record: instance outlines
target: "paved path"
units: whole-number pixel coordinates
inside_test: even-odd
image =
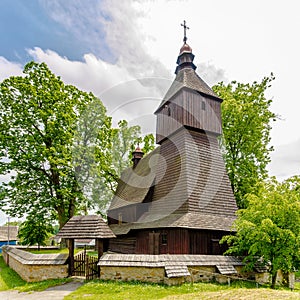
[[[40,292],[24,292],[18,293],[20,292],[12,290],[0,292],[0,299],[3,300],[63,300],[65,296],[66,296],[75,290],[83,284],[82,282],[77,281],[73,281],[68,283],[61,285],[49,288],[44,291]]]

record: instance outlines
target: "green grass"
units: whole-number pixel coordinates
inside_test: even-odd
[[[24,249],[24,250],[34,254],[54,254],[63,253],[68,254],[69,252],[68,248],[65,248],[61,249],[53,249],[49,250],[45,249],[38,250],[34,249]],[[83,250],[81,249],[77,249],[77,248],[74,250],[74,254],[76,254],[81,251]]]
[[[46,289],[49,287],[71,281],[71,278],[59,279],[47,280],[39,282],[33,283],[28,283],[21,278],[17,273],[6,265],[3,259],[2,255],[0,255],[0,291],[3,291],[11,289],[15,289],[23,292],[34,291],[41,291]]]
[[[64,248],[62,249],[53,249],[49,250],[43,249],[39,250],[33,249],[35,250],[31,249],[24,249],[24,250],[34,254],[54,254],[63,253],[68,254],[68,248]]]
[[[89,282],[82,286],[74,292],[63,299],[68,300],[74,299],[97,300],[103,299],[108,300],[120,300],[131,299],[135,300],[168,299],[179,299],[177,300],[186,299],[245,299],[300,299],[300,293],[286,290],[272,290],[268,288],[256,288],[255,284],[238,281],[239,282],[233,282],[231,286],[214,283],[203,283],[185,284],[177,286],[169,286],[157,284],[150,284],[135,282],[125,282],[103,281],[99,280]]]
[[[15,288],[16,287],[21,286],[25,284],[25,281],[21,279],[21,277],[14,271],[7,266],[4,261],[2,255],[0,257],[0,291],[2,291]]]

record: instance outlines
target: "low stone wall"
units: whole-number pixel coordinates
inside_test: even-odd
[[[244,265],[238,257],[203,255],[150,255],[128,254],[106,253],[100,259],[98,265],[100,268],[100,278],[104,280],[112,280],[129,281],[136,280],[146,282],[171,284],[180,284],[186,282],[211,282],[228,283],[234,280],[248,280],[255,281],[260,284],[270,283],[270,274],[262,270],[254,272],[244,272],[243,267]],[[289,274],[289,278],[285,280],[293,283],[294,274]],[[283,276],[278,276],[278,284],[283,283]]]
[[[21,278],[28,282],[35,282],[49,279],[64,278],[68,277],[68,265],[66,264],[68,256],[67,254],[33,254],[14,247],[8,246],[2,247],[3,253],[3,258],[7,265],[19,274]]]
[[[113,267],[106,266],[108,267],[101,267],[100,272],[100,279],[107,280],[133,281],[136,280],[144,282],[159,283],[164,283],[164,274],[165,272],[164,267],[148,268],[150,267],[132,267],[134,266],[126,267],[117,267],[111,266]]]

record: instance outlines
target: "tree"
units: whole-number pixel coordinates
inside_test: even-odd
[[[277,117],[274,113],[270,111],[271,100],[266,99],[265,93],[270,84],[275,78],[272,73],[270,77],[266,77],[259,83],[254,81],[252,85],[239,83],[234,81],[227,85],[222,82],[214,86],[213,89],[219,97],[223,99],[222,108],[223,136],[221,139],[221,147],[226,166],[238,207],[243,208],[247,207],[247,202],[245,196],[248,193],[253,193],[256,185],[260,181],[267,178],[267,165],[270,161],[270,152],[274,149],[269,145],[270,139],[271,121],[275,121]]]
[[[118,127],[111,130],[111,145],[109,153],[104,156],[102,147],[96,147],[96,158],[101,160],[102,156],[106,161],[107,168],[103,168],[104,163],[99,169],[97,178],[94,178],[93,191],[89,194],[93,197],[92,203],[96,203],[98,210],[98,212],[105,216],[110,201],[115,193],[119,179],[123,170],[131,166],[132,152],[136,149],[137,145],[143,145],[142,151],[146,154],[153,150],[155,146],[155,142],[153,134],[149,134],[142,136],[140,126],[136,125],[132,126],[128,126],[128,122],[125,120],[118,121]]]
[[[31,215],[33,211],[58,221],[60,229],[75,213],[82,211],[86,213],[89,209],[96,208],[103,212],[111,198],[122,168],[129,164],[128,156],[130,147],[139,141],[143,141],[150,151],[154,141],[152,134],[140,139],[140,126],[128,126],[127,122],[121,121],[117,129],[111,127],[111,117],[106,116],[106,110],[101,101],[92,94],[81,91],[73,86],[64,84],[60,78],[54,75],[44,63],[39,64],[32,62],[24,66],[24,76],[11,77],[3,81],[0,85],[0,174],[9,176],[9,181],[0,185],[0,206],[12,216],[21,217],[25,214]]]
[[[85,93],[70,85],[65,85],[60,78],[55,76],[44,63],[38,64],[30,61],[24,68],[24,76],[11,77],[3,81],[0,86],[0,175],[11,175],[8,182],[2,184],[0,201],[2,207],[12,216],[22,217],[26,213],[37,211],[50,215],[50,217],[58,220],[61,227],[71,218],[80,207],[81,203],[86,200],[75,175],[72,157],[72,151],[76,129],[76,122],[85,111],[88,105],[96,100],[98,105],[97,128],[98,136],[105,137],[105,133],[110,130],[111,122],[101,101],[96,99],[91,93]],[[77,164],[75,168],[81,168]]]
[[[46,240],[53,231],[53,227],[52,226],[48,221],[43,214],[41,214],[38,212],[34,212],[27,217],[26,221],[22,222],[19,229],[18,236],[20,239],[20,244],[32,246],[37,244],[38,246],[38,250],[40,250],[40,246],[45,246],[46,244]]]
[[[300,266],[300,197],[298,189],[300,182],[299,176],[289,179],[282,183],[278,183],[275,179],[260,184],[256,195],[252,194],[248,194],[249,206],[245,209],[238,210],[238,218],[235,223],[236,235],[229,236],[225,236],[221,242],[227,242],[230,247],[226,254],[240,255],[245,256],[246,269],[251,270],[259,263],[269,267],[272,278],[272,287],[275,287],[277,270],[281,269],[284,272],[293,271]]]

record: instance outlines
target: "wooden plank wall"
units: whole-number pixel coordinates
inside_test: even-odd
[[[227,246],[225,245],[220,245],[219,242],[221,239],[223,235],[230,234],[227,232],[214,231],[204,230],[191,230],[189,231],[190,243],[190,254],[218,255],[222,254],[227,250]]]
[[[220,102],[204,96],[196,92],[183,90],[176,94],[172,100],[163,107],[157,115],[157,126],[156,135],[157,143],[161,143],[163,139],[176,131],[182,126],[186,126],[219,134],[223,133],[222,132],[221,109],[221,104]]]
[[[136,250],[136,254],[189,254],[189,240],[188,229],[178,229],[166,229],[146,230],[142,230],[137,233]],[[162,244],[162,234],[167,234],[167,244],[165,245]],[[157,246],[159,249],[157,252]]]
[[[127,236],[129,237],[119,237],[112,239],[109,240],[108,249],[109,251],[126,254],[133,254],[135,253],[136,243],[136,237],[132,236]]]

